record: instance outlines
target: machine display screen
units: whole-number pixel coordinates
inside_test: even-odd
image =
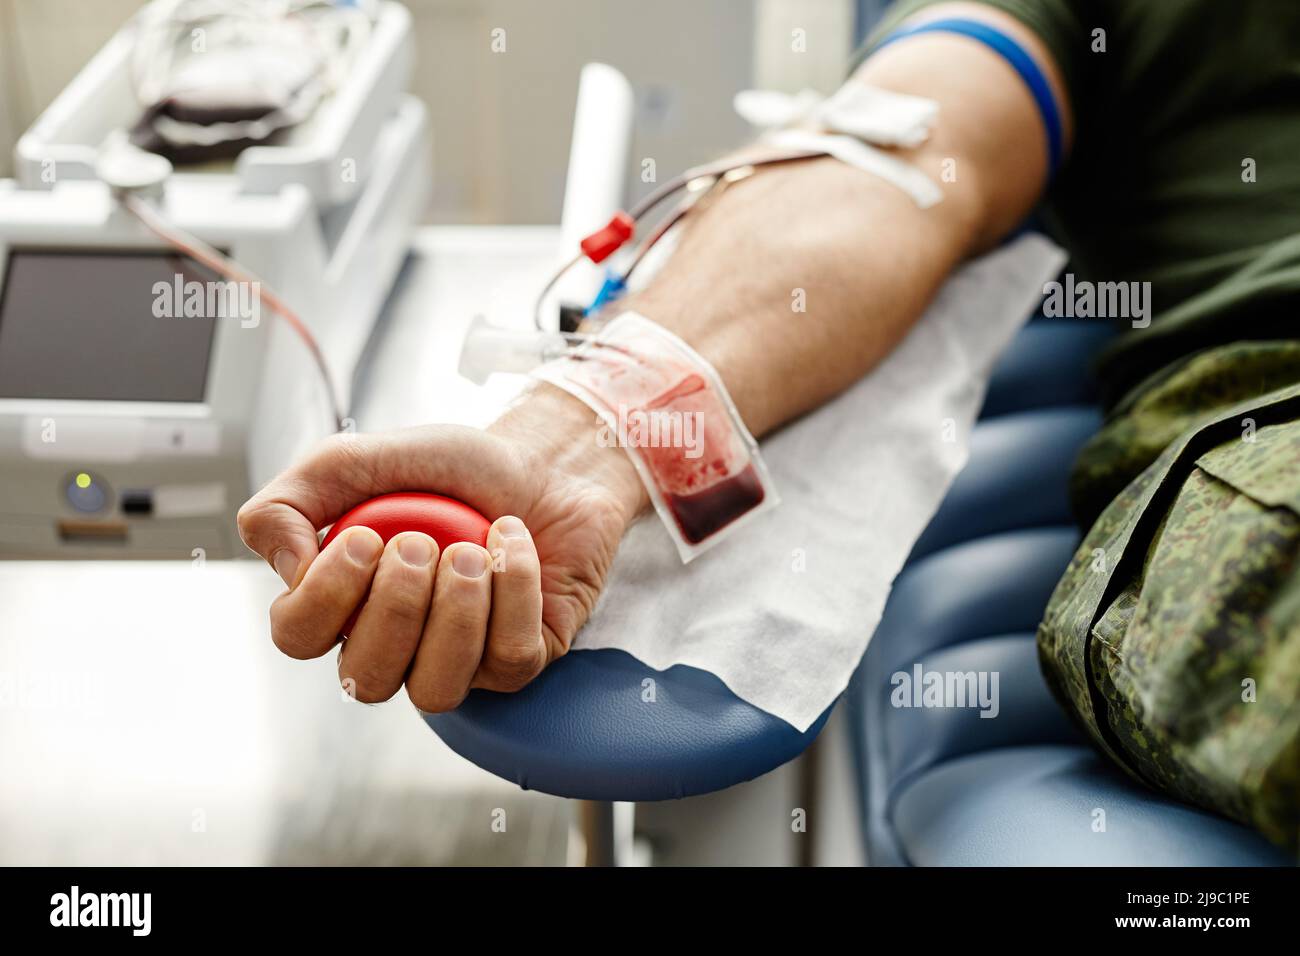
[[[0,295],[0,398],[191,402],[203,402],[216,321],[214,315],[188,315],[173,291],[214,280],[212,272],[176,253],[150,252],[15,250],[9,254]]]

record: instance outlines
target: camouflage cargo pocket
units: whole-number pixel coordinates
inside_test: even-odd
[[[1133,775],[1169,793],[1248,823],[1295,852],[1300,846],[1300,424],[1290,400],[1286,420],[1224,419],[1186,436],[1113,503],[1088,536],[1053,598],[1040,629],[1040,655],[1049,681],[1102,748]]]
[[[1149,783],[1258,827],[1276,841],[1295,847],[1300,819],[1300,579],[1300,510],[1296,504],[1300,457],[1300,421],[1261,429],[1253,442],[1233,441],[1202,456],[1179,490],[1136,578],[1128,582],[1094,625],[1089,660],[1093,683],[1106,702],[1106,721],[1130,765]]]

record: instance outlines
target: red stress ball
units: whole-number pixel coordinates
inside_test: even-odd
[[[475,510],[461,502],[435,494],[402,492],[385,495],[368,500],[350,510],[334,524],[322,542],[322,550],[346,529],[356,526],[366,526],[377,532],[385,543],[399,533],[413,531],[425,533],[434,539],[441,551],[456,542],[472,542],[485,547],[490,522]],[[356,619],[355,612],[341,632],[346,636],[351,630]]]

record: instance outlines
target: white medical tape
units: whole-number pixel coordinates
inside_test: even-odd
[[[942,200],[942,191],[930,178],[910,164],[876,147],[916,147],[927,140],[939,109],[935,100],[885,90],[857,81],[849,81],[827,100],[808,90],[794,96],[766,91],[742,91],[733,102],[738,113],[752,124],[765,129],[759,141],[767,145],[790,150],[821,150],[845,163],[881,178],[908,194],[919,208],[929,208]]]
[[[810,132],[794,129],[769,133],[762,139],[765,144],[796,150],[819,149],[847,164],[881,178],[908,194],[920,209],[928,208],[942,201],[943,195],[938,185],[914,166],[851,136]]]

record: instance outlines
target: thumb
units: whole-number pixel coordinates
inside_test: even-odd
[[[240,508],[237,519],[240,536],[248,547],[268,562],[289,588],[293,588],[298,579],[318,553],[317,534],[310,521],[297,510],[284,502],[256,497]]]
[[[240,535],[246,545],[270,564],[291,589],[319,551],[316,532],[365,499],[392,491],[415,490],[434,491],[456,497],[486,514],[504,514],[513,500],[509,493],[519,481],[519,464],[498,440],[477,429],[454,426],[427,426],[384,434],[336,436],[323,442],[314,452],[271,481],[241,508],[237,518]]]

